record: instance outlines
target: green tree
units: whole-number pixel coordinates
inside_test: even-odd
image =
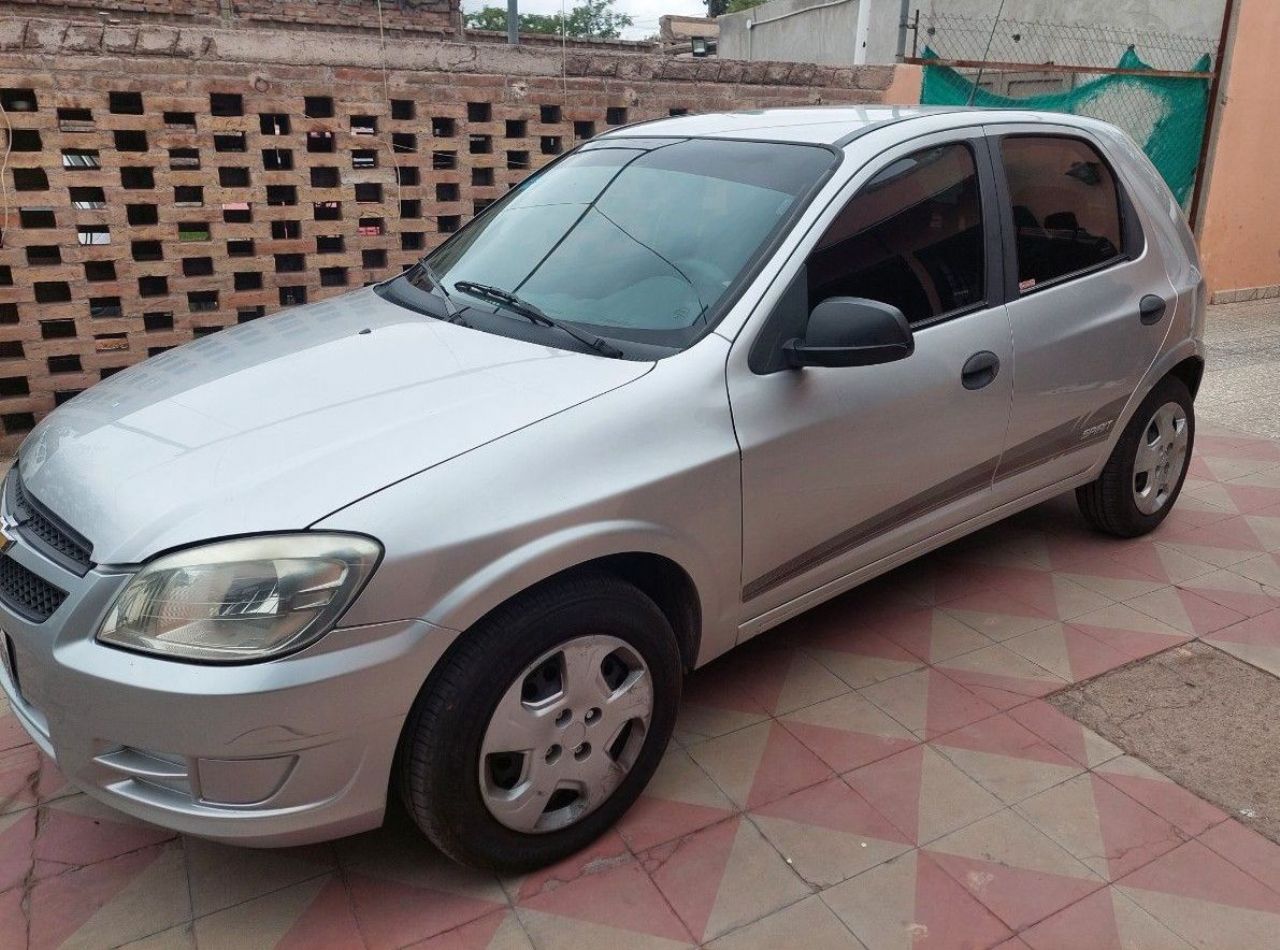
[[[725,13],[735,13],[747,10],[766,2],[766,0],[727,0]]]
[[[633,18],[629,15],[614,12],[613,7],[614,0],[584,0],[584,2],[573,7],[568,14],[566,34],[570,36],[585,37],[594,37],[604,39],[619,39],[623,29],[633,24]]]
[[[618,39],[623,29],[632,25],[634,19],[626,14],[617,13],[613,9],[614,0],[585,0],[572,8],[564,19],[564,34],[570,37],[581,38]],[[466,26],[473,29],[505,32],[507,28],[507,12],[505,7],[486,6],[479,10],[464,14]],[[560,35],[562,31],[562,19],[560,14],[519,13],[519,32]]]
[[[486,6],[481,9],[473,12],[464,12],[464,22],[468,28],[480,30],[505,32],[507,20],[507,9],[494,6]],[[521,17],[522,22],[525,17]]]
[[[707,15],[712,18],[720,16],[728,12],[729,0],[704,0],[707,10]]]

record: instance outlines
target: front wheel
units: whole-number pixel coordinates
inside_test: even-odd
[[[1153,531],[1167,516],[1182,488],[1192,453],[1195,424],[1193,400],[1185,384],[1175,377],[1166,377],[1148,394],[1132,417],[1097,480],[1077,489],[1077,501],[1086,520],[1097,529],[1120,537],[1131,538]]]
[[[567,857],[599,836],[634,802],[655,770],[673,730],[681,686],[680,654],[672,627],[653,601],[633,586],[605,574],[586,574],[549,583],[515,598],[468,632],[431,675],[409,718],[401,746],[401,795],[419,827],[444,853],[462,863],[509,872],[531,869]]]

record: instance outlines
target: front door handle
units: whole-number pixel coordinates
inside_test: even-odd
[[[1145,325],[1153,325],[1159,322],[1165,314],[1167,305],[1165,300],[1159,296],[1149,293],[1141,298],[1139,306],[1139,314],[1141,323]]]
[[[964,388],[971,390],[977,390],[990,384],[998,374],[1000,363],[998,356],[994,353],[989,351],[981,351],[971,356],[963,366],[961,378]]]

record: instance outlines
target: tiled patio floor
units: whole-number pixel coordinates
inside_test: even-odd
[[[1156,536],[1124,543],[1086,532],[1067,496],[931,555],[749,644],[690,679],[676,741],[646,795],[610,836],[565,865],[513,881],[462,870],[437,857],[401,826],[327,845],[291,851],[245,851],[178,837],[124,818],[69,790],[8,715],[0,724],[0,946],[179,947],[359,946],[624,948],[632,946],[825,947],[1255,948],[1280,946],[1280,848],[1061,714],[1041,698],[1076,681],[1197,637],[1280,675],[1280,444],[1203,423],[1183,500]]]

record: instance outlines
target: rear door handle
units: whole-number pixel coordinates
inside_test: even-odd
[[[1165,299],[1153,294],[1148,294],[1141,298],[1139,306],[1139,314],[1142,325],[1153,325],[1159,322],[1165,314],[1167,305]]]
[[[981,351],[972,355],[963,366],[961,379],[964,387],[969,390],[977,390],[990,384],[998,374],[1000,363],[998,356],[990,351]]]

